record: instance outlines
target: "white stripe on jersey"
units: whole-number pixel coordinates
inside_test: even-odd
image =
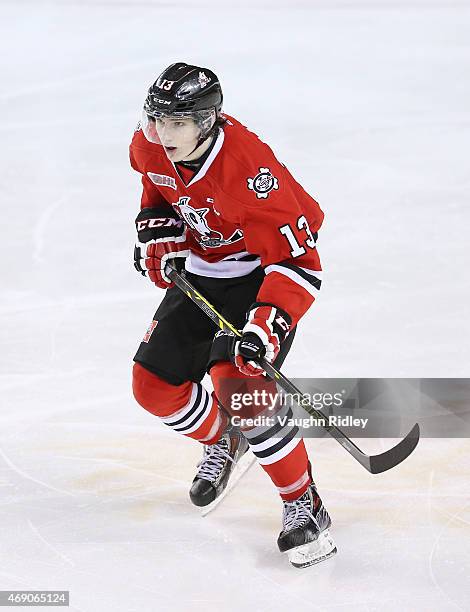
[[[234,278],[247,275],[260,266],[260,262],[259,258],[253,261],[226,261],[222,260],[218,262],[208,262],[200,257],[195,252],[190,252],[185,263],[185,268],[188,272],[207,277],[220,278]]]
[[[284,275],[289,278],[295,282],[303,288],[310,294],[314,297],[318,296],[319,292],[316,288],[299,274],[290,268],[281,265],[271,264],[266,267],[265,270],[266,275],[272,272],[277,272]],[[315,271],[304,268],[300,268],[305,272],[321,280],[321,271]]]

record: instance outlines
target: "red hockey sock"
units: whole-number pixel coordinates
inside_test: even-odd
[[[298,435],[298,428],[292,426],[278,427],[275,418],[280,409],[272,409],[277,396],[277,388],[274,382],[263,377],[251,378],[244,375],[230,362],[218,362],[211,369],[210,373],[215,392],[225,410],[231,415],[235,424],[242,420],[245,424],[247,419],[262,417],[274,419],[273,427],[242,425],[241,428],[261,466],[271,479],[283,499],[290,501],[299,497],[306,491],[311,481],[308,458],[304,442]],[[264,393],[265,400],[255,403],[255,392],[258,392],[258,398]],[[247,401],[243,402],[244,393]],[[282,414],[287,414],[287,408]]]
[[[310,474],[309,461],[304,442],[302,439],[295,439],[297,444],[286,456],[273,463],[261,465],[276,487],[282,499],[287,501],[291,501],[298,498],[305,492],[312,481]]]
[[[148,411],[157,416],[167,425],[177,432],[207,444],[212,444],[218,441],[228,422],[226,415],[220,410],[217,400],[207,392],[201,384],[189,381],[177,386],[168,383],[136,362],[133,368],[133,388],[134,396],[138,403]]]

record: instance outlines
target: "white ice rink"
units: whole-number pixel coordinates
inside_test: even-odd
[[[470,9],[465,0],[240,0],[236,2],[99,0],[34,2],[0,0],[1,271],[0,480],[0,589],[70,589],[71,611],[94,612],[247,610],[281,612],[302,610],[362,612],[470,610],[470,440],[424,439],[406,462],[386,474],[371,476],[331,439],[308,442],[317,483],[332,516],[338,556],[302,572],[291,568],[275,547],[282,507],[266,475],[256,466],[215,513],[202,520],[186,494],[201,448],[169,431],[134,402],[130,390],[130,361],[162,294],[134,272],[131,260],[141,181],[128,165],[128,146],[148,85],[168,63],[183,61],[212,67],[222,80],[226,109],[266,140],[327,213],[318,248],[327,273],[321,298],[302,322],[284,373],[298,377],[468,377],[470,373],[469,279]]]

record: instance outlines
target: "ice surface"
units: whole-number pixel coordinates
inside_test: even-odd
[[[211,66],[219,75],[225,90],[225,109],[268,141],[297,178],[320,201],[327,215],[319,246],[327,275],[321,299],[304,319],[284,373],[295,377],[469,376],[468,272],[470,91],[468,3],[451,0],[402,2],[348,0],[201,2],[90,1],[78,2],[1,2],[1,231],[0,518],[0,589],[70,589],[71,609],[83,611],[250,610],[446,611],[470,609],[470,469],[468,440],[423,440],[411,458],[390,473],[371,477],[331,439],[308,442],[317,482],[333,519],[338,556],[303,572],[291,568],[275,547],[282,508],[264,472],[254,467],[222,507],[203,520],[189,503],[187,491],[199,454],[198,446],[171,433],[136,405],[130,395],[130,360],[160,297],[132,268],[133,223],[140,193],[139,177],[128,167],[127,148],[148,85],[165,65],[180,60]]]

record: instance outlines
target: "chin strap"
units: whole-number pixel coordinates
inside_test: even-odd
[[[194,153],[197,149],[213,135],[213,128],[211,128],[211,129],[207,136],[199,139],[195,147],[187,156],[188,157]],[[198,161],[196,160],[190,160],[193,161]]]
[[[187,156],[187,157],[191,155],[207,140],[215,135],[216,131],[217,131],[219,126],[217,122],[217,117],[216,119],[206,135],[204,137],[200,137],[197,142],[195,147]],[[193,160],[191,161],[195,161],[197,160]]]

